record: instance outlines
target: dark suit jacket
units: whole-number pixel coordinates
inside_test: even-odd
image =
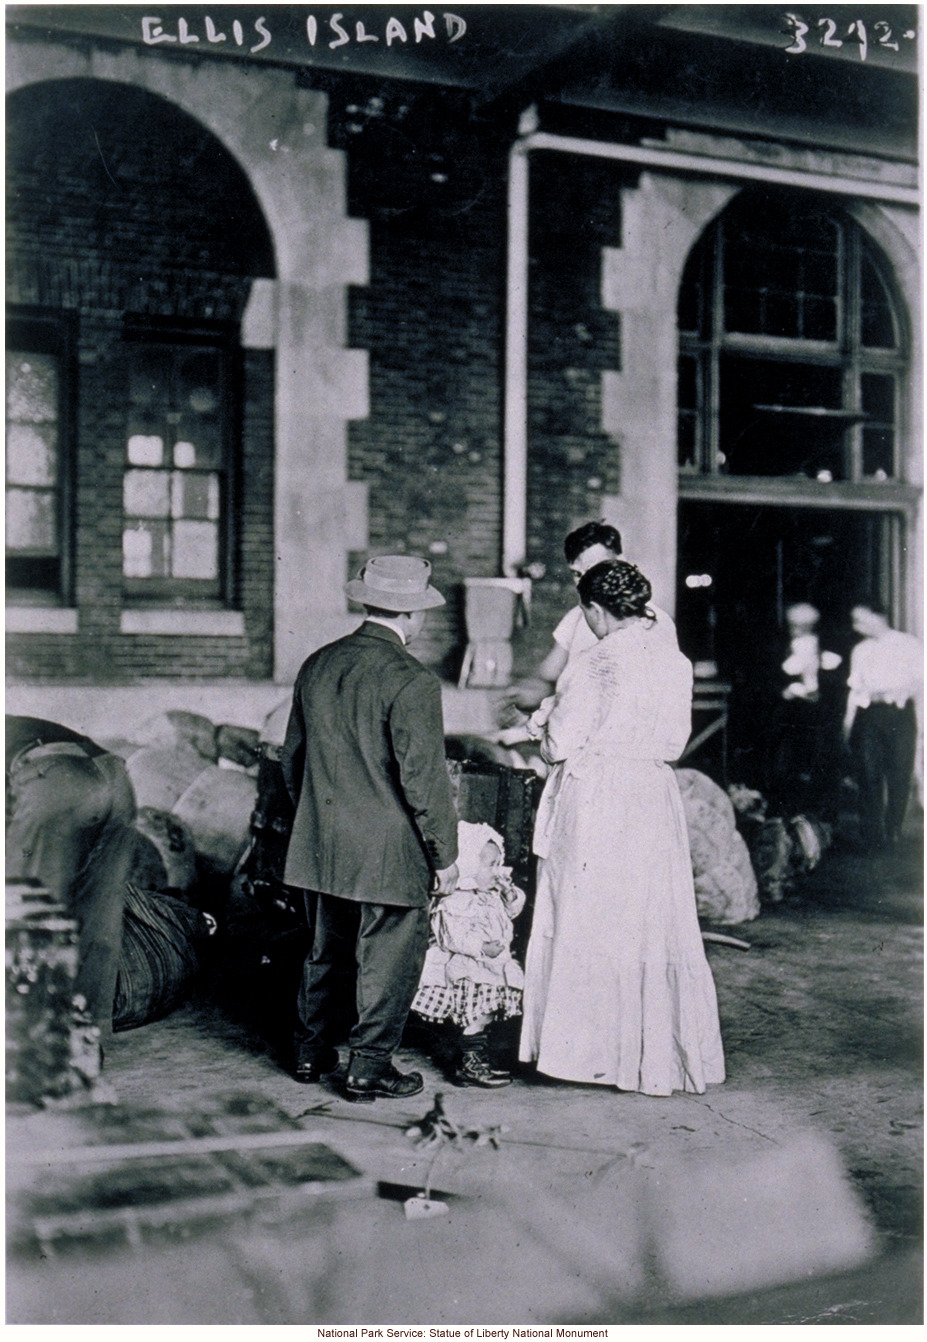
[[[316,651],[298,673],[281,761],[286,783],[296,809],[284,874],[286,884],[356,900],[412,907],[426,906],[433,871],[452,865],[457,855],[457,819],[445,762],[440,684],[436,676],[408,654],[394,630],[367,622],[355,632]]]

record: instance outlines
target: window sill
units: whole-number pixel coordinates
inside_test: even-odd
[[[174,608],[140,608],[122,610],[120,617],[120,634],[180,636],[243,637],[245,633],[243,612],[227,610],[198,610]]]
[[[868,480],[857,482],[846,481],[820,482],[806,477],[759,477],[679,472],[678,495],[683,500],[724,500],[737,503],[864,508],[912,511],[919,505],[920,489],[897,479],[880,482]]]
[[[16,606],[8,605],[6,609],[6,633],[11,634],[77,634],[77,611],[69,607],[57,606]]]

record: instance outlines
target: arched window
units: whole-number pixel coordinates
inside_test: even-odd
[[[903,331],[891,300],[881,257],[854,220],[813,197],[744,191],[697,243],[686,265],[679,297],[679,465],[682,472],[761,477],[790,476],[829,481],[886,480],[898,474],[898,411],[900,378],[905,365]]]
[[[9,195],[7,259],[7,584],[11,599],[26,604],[64,604],[75,599],[82,572],[114,573],[111,550],[121,533],[121,599],[125,605],[235,607],[241,583],[242,361],[239,340],[241,318],[254,278],[275,275],[270,233],[242,168],[203,125],[165,99],[130,85],[76,78],[29,85],[11,96],[7,115]],[[121,475],[121,514],[117,502],[117,469]]]

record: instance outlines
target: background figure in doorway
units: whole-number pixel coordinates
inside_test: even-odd
[[[85,736],[55,722],[9,715],[6,721],[6,773],[7,799],[6,876],[36,878],[56,896],[78,923],[78,969],[74,991],[85,999],[88,1013],[104,1038],[112,1032],[113,1008],[122,939],[126,881],[130,876],[135,848],[135,796],[124,762]]]
[[[917,726],[915,702],[923,686],[923,647],[915,637],[892,629],[881,603],[866,600],[856,604],[850,614],[854,631],[863,637],[852,650],[844,731],[850,749],[859,790],[860,829],[864,847],[874,852],[899,838],[909,797],[916,748]]]
[[[827,678],[822,678],[822,672],[832,672],[841,665],[842,658],[834,652],[822,651],[817,629],[821,613],[807,601],[789,605],[785,612],[789,636],[787,655],[780,668],[785,678],[774,715],[769,792],[774,811],[781,814],[811,813],[826,816],[831,810],[837,784],[840,746]]]

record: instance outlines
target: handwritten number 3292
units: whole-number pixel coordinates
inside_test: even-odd
[[[827,48],[841,48],[845,40],[855,39],[859,46],[860,60],[867,60],[869,40],[864,20],[857,20],[849,24],[844,38],[838,37],[838,25],[832,18],[824,17],[817,20],[818,40],[820,45]],[[787,54],[800,54],[808,50],[806,38],[811,28],[795,14],[787,13],[785,18],[794,40],[785,50]],[[873,26],[876,46],[899,52],[899,42],[893,39],[892,28],[886,20],[879,20]],[[907,40],[914,40],[915,31],[909,30],[900,35]]]

